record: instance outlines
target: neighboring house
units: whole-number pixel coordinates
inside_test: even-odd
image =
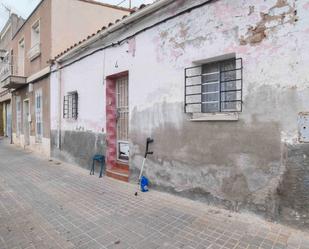
[[[309,125],[309,46],[309,0],[278,1],[274,0],[257,2],[253,0],[181,1],[162,0],[141,9],[129,16],[55,57],[51,77],[51,145],[52,155],[89,168],[91,156],[96,153],[105,153],[107,160],[107,175],[124,180],[135,180],[141,166],[147,137],[153,137],[153,156],[149,156],[144,173],[150,180],[152,186],[163,190],[220,205],[235,210],[250,210],[286,222],[308,226],[309,208],[309,143],[308,129]]]
[[[0,79],[3,88],[12,90],[12,98],[13,142],[48,156],[50,155],[50,73],[50,59],[75,41],[81,39],[91,32],[97,32],[98,28],[111,22],[129,13],[128,9],[123,8],[88,0],[42,0],[13,37],[7,50],[9,58],[3,67],[7,69],[5,74]]]
[[[0,33],[0,79],[4,73],[5,75],[8,69],[7,64],[9,58],[9,54],[11,42],[12,38],[23,23],[24,19],[20,17],[13,13],[12,13]],[[4,136],[11,137],[11,94],[9,89],[3,89],[0,81],[0,136]]]

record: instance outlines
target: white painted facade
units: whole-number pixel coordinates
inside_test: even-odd
[[[106,128],[106,117],[105,78],[111,75],[127,71],[129,76],[129,96],[131,157],[130,170],[133,175],[140,166],[143,155],[145,137],[154,137],[154,155],[150,160],[146,169],[146,174],[154,185],[169,191],[194,196],[196,193],[235,210],[248,209],[276,216],[279,209],[277,190],[285,187],[285,176],[288,166],[290,146],[302,146],[298,141],[298,113],[309,111],[309,55],[308,51],[309,27],[309,0],[270,1],[242,0],[231,1],[225,0],[214,1],[152,27],[132,37],[137,32],[189,8],[207,2],[200,0],[178,1],[129,27],[114,33],[82,50],[67,55],[59,60],[59,65],[54,65],[51,77],[51,130],[86,131],[105,134]],[[243,58],[243,110],[234,121],[227,121],[227,117],[201,122],[192,122],[190,114],[183,113],[184,97],[184,69],[197,64],[201,61],[234,53],[237,58]],[[62,118],[62,103],[64,94],[71,91],[77,91],[80,97],[78,103],[78,120],[67,120]],[[284,210],[296,219],[291,212],[291,207],[282,206]],[[309,199],[305,193],[297,193],[301,196],[306,203]],[[84,58],[80,58],[100,48],[102,49]],[[295,208],[294,214],[304,210]],[[118,45],[125,37],[131,37]],[[111,43],[116,45],[105,49]],[[226,200],[229,204],[222,204]]]
[[[51,129],[57,129],[58,113],[59,84],[58,83],[60,77],[61,79],[61,104],[63,101],[63,96],[69,92],[74,91],[78,91],[79,104],[78,113],[78,120],[71,120],[61,119],[61,128],[67,130],[78,130],[85,131],[89,130],[93,132],[105,132],[105,91],[103,83],[103,62],[98,58],[99,54],[94,56],[82,61],[80,65],[76,64],[71,66],[72,71],[66,70],[52,74],[51,85],[51,100],[55,100],[51,104]],[[61,107],[61,113],[64,110]],[[63,112],[60,116],[63,117]],[[70,73],[74,71],[77,73]],[[82,72],[81,70],[80,66],[82,67]],[[94,106],[96,108],[90,108]]]

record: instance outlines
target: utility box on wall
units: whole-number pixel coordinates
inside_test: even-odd
[[[299,142],[302,142],[309,143],[309,112],[300,112],[298,118],[298,132]]]

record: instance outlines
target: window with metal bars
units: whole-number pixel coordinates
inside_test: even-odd
[[[35,91],[35,111],[36,129],[36,142],[40,142],[42,141],[43,131],[43,121],[42,117],[43,111],[42,104],[42,89],[39,89]]]
[[[64,95],[63,110],[63,118],[68,119],[77,119],[78,115],[78,94],[75,90],[74,92],[69,92],[65,97]]]
[[[242,112],[242,87],[243,85],[242,58],[237,59],[233,58],[232,59],[210,62],[198,66],[187,68],[185,70],[185,106],[184,108],[186,113],[205,113],[228,112]]]

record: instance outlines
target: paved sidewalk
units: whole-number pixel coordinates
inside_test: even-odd
[[[136,186],[107,178],[100,179],[96,176],[90,176],[88,171],[81,168],[36,157],[31,153],[6,144],[0,139],[0,249],[41,248],[77,248],[81,249],[114,248],[124,249],[129,248],[144,249],[167,248],[191,248],[206,249],[232,248],[243,249],[247,248],[282,249],[309,249],[309,235],[286,227],[265,222],[254,216],[236,214],[210,207],[204,204],[153,191],[134,197]]]

